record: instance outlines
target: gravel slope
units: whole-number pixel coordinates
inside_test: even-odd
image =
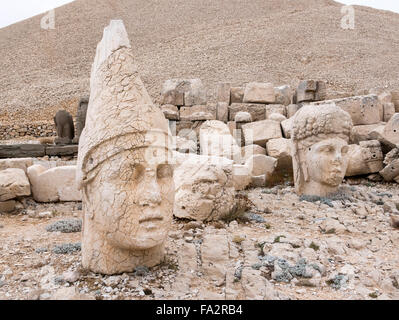
[[[66,108],[75,114],[76,102],[80,96],[88,93],[91,62],[94,58],[96,45],[101,39],[103,29],[111,19],[124,19],[144,82],[155,101],[159,98],[159,91],[164,80],[176,77],[199,77],[211,89],[219,81],[229,81],[237,85],[255,80],[272,82],[276,85],[289,84],[296,86],[300,79],[315,78],[327,80],[330,95],[341,92],[350,94],[376,87],[399,89],[399,14],[362,7],[356,7],[356,30],[344,30],[340,28],[341,14],[341,4],[328,0],[156,0],[152,1],[140,0],[78,0],[56,10],[56,30],[46,30],[40,28],[41,15],[0,30],[0,121],[17,123],[41,120],[51,120],[58,108]]]

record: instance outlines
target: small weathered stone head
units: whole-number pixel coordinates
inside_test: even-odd
[[[185,159],[181,165],[177,167],[175,174],[176,200],[174,208],[174,215],[179,218],[189,219],[199,221],[214,221],[222,219],[230,214],[235,204],[235,192],[232,171],[232,161],[220,157],[199,156],[190,154]]]
[[[135,267],[142,265],[150,267],[160,263],[164,254],[164,245],[172,219],[174,198],[174,189],[172,159],[172,142],[168,124],[161,110],[153,105],[134,65],[129,42],[122,21],[112,21],[109,27],[105,28],[103,40],[98,44],[96,59],[93,65],[91,80],[91,92],[85,127],[80,138],[77,179],[83,195],[84,222],[82,248],[83,266],[93,271],[108,274],[112,274],[133,271]]]
[[[75,136],[75,130],[74,125],[73,118],[71,114],[65,110],[59,110],[56,114],[54,118],[54,121],[57,133],[57,138],[55,139],[55,143],[58,144],[70,144],[74,138]]]
[[[72,142],[78,144],[79,142],[80,136],[85,126],[86,117],[88,104],[89,102],[89,97],[84,97],[80,99],[77,110],[76,121],[76,128],[75,137]]]
[[[308,105],[301,108],[294,117],[292,131],[291,130],[293,164],[294,170],[294,176],[296,191],[299,195],[305,195],[326,196],[336,192],[345,175],[348,164],[348,143],[352,125],[352,121],[349,114],[333,104],[325,105]]]

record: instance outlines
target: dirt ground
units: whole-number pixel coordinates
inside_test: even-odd
[[[291,186],[278,186],[271,189],[260,188],[241,192],[247,195],[251,205],[245,216],[237,221],[202,223],[174,220],[168,239],[166,259],[161,265],[150,269],[138,268],[130,273],[114,276],[100,276],[83,269],[80,262],[80,251],[73,252],[81,237],[80,232],[66,233],[45,231],[48,226],[58,221],[82,219],[81,203],[36,204],[31,198],[22,201],[24,208],[14,214],[0,215],[0,299],[104,299],[108,300],[125,299],[340,299],[399,299],[399,230],[390,226],[390,214],[399,204],[399,186],[394,184],[378,184],[361,180],[342,185],[342,194],[335,199],[321,199],[315,202],[302,201],[295,195]],[[70,253],[65,254],[53,250],[64,244],[75,244],[63,248]]]

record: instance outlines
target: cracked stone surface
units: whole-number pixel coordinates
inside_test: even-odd
[[[233,177],[233,170],[232,161],[226,159],[215,157],[200,156],[190,154],[182,156],[185,160],[175,169],[175,183],[176,191],[174,213],[175,217],[201,221],[207,221],[218,220],[228,216],[232,213],[235,203],[235,191]]]
[[[105,28],[103,38],[99,44],[92,69],[90,86],[91,90],[85,127],[80,137],[78,161],[77,180],[83,196],[83,231],[82,246],[83,266],[93,271],[105,274],[116,274],[133,271],[137,266],[151,267],[160,263],[164,256],[164,244],[172,217],[174,197],[173,169],[170,163],[172,150],[171,137],[167,121],[160,109],[154,106],[140,78],[135,65],[130,44],[123,22],[119,20],[114,20]]]

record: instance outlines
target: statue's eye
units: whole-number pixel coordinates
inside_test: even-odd
[[[325,146],[321,146],[318,150],[318,152],[323,153],[330,153],[334,151],[334,148],[332,146],[324,145]]]
[[[343,154],[347,154],[349,150],[349,147],[347,146],[343,146],[345,147],[342,147],[341,153]]]
[[[126,166],[122,166],[121,169],[120,173],[120,177],[122,181],[129,181],[131,180],[140,178],[140,175],[141,177],[143,172],[143,168],[141,165],[137,164],[131,164],[133,165]]]
[[[171,165],[167,164],[161,164],[163,165],[159,165],[157,169],[157,178],[173,178],[173,169]]]

